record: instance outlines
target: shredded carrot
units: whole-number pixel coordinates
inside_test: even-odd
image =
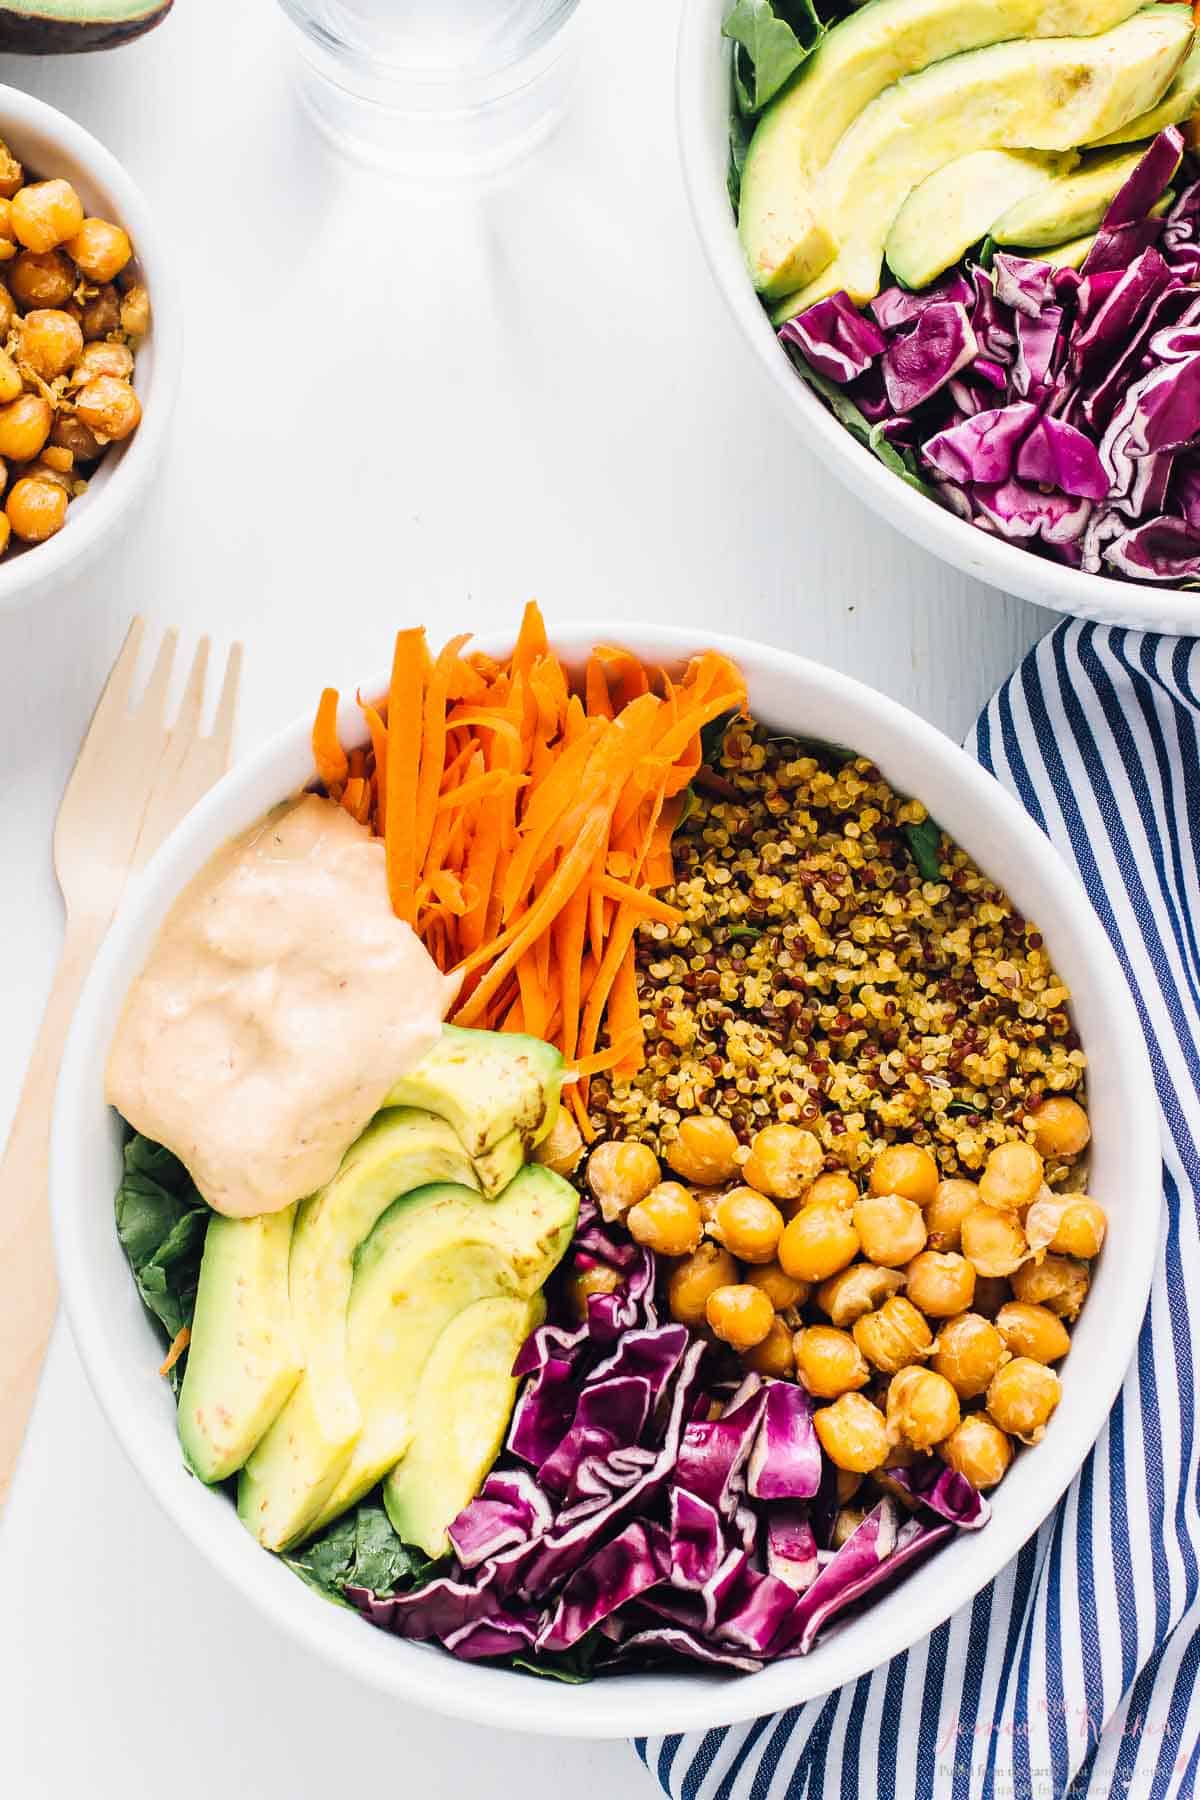
[[[159,1368],[159,1375],[165,1377],[175,1365],[189,1345],[191,1337],[191,1330],[189,1326],[185,1325],[177,1332],[170,1345],[166,1356]]]
[[[338,690],[328,687],[323,690],[318,706],[313,726],[312,741],[313,756],[318,776],[331,798],[339,799],[349,774],[349,761],[337,735]]]
[[[575,1077],[563,1095],[587,1140],[594,1136],[587,1110],[588,1080],[603,1070],[632,1077],[645,1061],[633,938],[643,922],[678,924],[682,913],[655,894],[673,884],[671,838],[683,815],[686,789],[701,773],[701,730],[714,719],[745,707],[745,687],[735,666],[716,651],[697,655],[681,675],[646,665],[624,648],[598,644],[576,678],[550,648],[540,610],[529,602],[511,655],[499,659],[465,649],[467,637],[456,636],[431,660],[422,630],[398,634],[386,706],[360,702],[371,742],[345,753],[336,733],[337,693],[325,690],[314,721],[313,752],[318,774],[330,796],[384,841],[389,893],[396,913],[411,922],[439,966],[461,978],[456,1023],[542,1035],[559,1047]]]

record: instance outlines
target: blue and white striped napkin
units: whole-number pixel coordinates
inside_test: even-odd
[[[1159,1800],[1200,1792],[1200,1535],[1194,1318],[1200,1318],[1200,1124],[1200,642],[1071,622],[1063,623],[1036,647],[983,713],[967,745],[1077,867],[1125,970],[1147,1036],[1161,1109],[1166,1211],[1151,1299],[1133,1363],[1102,1435],[1058,1508],[1000,1576],[921,1644],[844,1689],[745,1726],[637,1741],[637,1750],[671,1800],[943,1800],[1111,1800],[1117,1795]]]

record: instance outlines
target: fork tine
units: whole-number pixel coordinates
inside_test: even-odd
[[[126,708],[145,633],[145,621],[141,615],[135,615],[130,624],[121,650],[113,666],[96,707],[95,717],[99,717],[102,710],[118,713]]]
[[[203,704],[210,645],[210,639],[205,635],[198,642],[173,730],[183,729],[193,736],[198,727]]]
[[[230,754],[237,707],[243,656],[243,646],[241,642],[236,642],[230,647],[223,684],[218,702],[212,733],[213,746],[221,752],[224,767],[228,764]]]
[[[153,716],[158,722],[162,720],[178,642],[178,628],[171,627],[164,634],[155,663],[136,711],[145,716]]]

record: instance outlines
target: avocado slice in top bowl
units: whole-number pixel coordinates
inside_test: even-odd
[[[160,23],[170,10],[174,0],[0,0],[0,51],[34,54],[74,53],[116,47],[145,33]]]

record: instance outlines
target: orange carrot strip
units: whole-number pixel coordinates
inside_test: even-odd
[[[630,1047],[629,1033],[623,1041],[613,1041],[603,1049],[585,1058],[576,1058],[564,1078],[564,1082],[589,1078],[593,1075],[611,1068],[626,1056]]]
[[[579,1046],[581,1055],[588,1056],[595,1050],[601,1019],[619,967],[625,955],[631,952],[632,941],[637,920],[626,908],[622,907],[617,911],[600,966],[597,972],[585,1006]]]
[[[683,914],[680,910],[654,898],[650,893],[608,874],[602,874],[595,884],[605,898],[633,908],[639,916],[670,925],[682,924]]]
[[[348,761],[348,778],[353,779],[364,777],[366,772],[366,751],[364,747],[360,746],[350,751]]]
[[[628,1043],[628,1050],[614,1065],[614,1074],[631,1078],[640,1070],[645,1060],[644,1038],[637,987],[635,956],[629,952],[621,962],[614,980],[607,1008],[607,1019],[611,1040]]]
[[[492,771],[477,775],[470,780],[440,795],[436,801],[435,812],[439,812],[449,807],[456,810],[471,803],[480,798],[516,791],[528,785],[530,777],[510,774],[502,771]]]
[[[370,735],[375,763],[374,779],[376,794],[376,834],[386,837],[388,730],[376,707],[362,699],[359,693],[357,702],[364,714]]]
[[[414,809],[413,845],[414,865],[417,870],[422,869],[433,826],[433,816],[444,771],[446,748],[448,691],[454,667],[470,634],[462,634],[448,641],[436,658],[423,696],[418,754],[418,770]]]
[[[393,910],[399,918],[413,923],[417,866],[416,811],[423,695],[425,690],[427,654],[423,627],[399,631],[396,638],[388,700],[387,787],[389,803],[385,844],[389,893]]]
[[[468,707],[453,709],[447,716],[447,728],[470,727],[491,730],[506,736],[515,744],[521,739],[518,727],[501,712]]]
[[[559,1046],[568,1060],[573,1056],[577,1040],[581,1003],[581,983],[584,942],[587,927],[588,887],[581,884],[567,901],[555,923],[557,958],[562,984],[562,1033]]]
[[[603,717],[611,720],[615,715],[603,663],[594,655],[587,661],[585,676],[585,704],[588,717]]]
[[[161,1364],[158,1371],[160,1376],[166,1376],[175,1365],[190,1343],[191,1333],[190,1326],[184,1325],[172,1340],[165,1358]]]
[[[544,622],[536,600],[530,600],[525,606],[516,644],[511,659],[511,667],[514,674],[527,678],[537,658],[546,656],[548,652],[548,642]]]
[[[314,761],[319,779],[331,798],[338,800],[349,773],[348,760],[337,734],[338,691],[326,686],[321,695],[312,731],[312,748]]]
[[[528,952],[519,959],[516,970],[520,992],[520,1002],[526,1031],[534,1036],[543,1037],[546,1022],[544,990],[532,954]]]

